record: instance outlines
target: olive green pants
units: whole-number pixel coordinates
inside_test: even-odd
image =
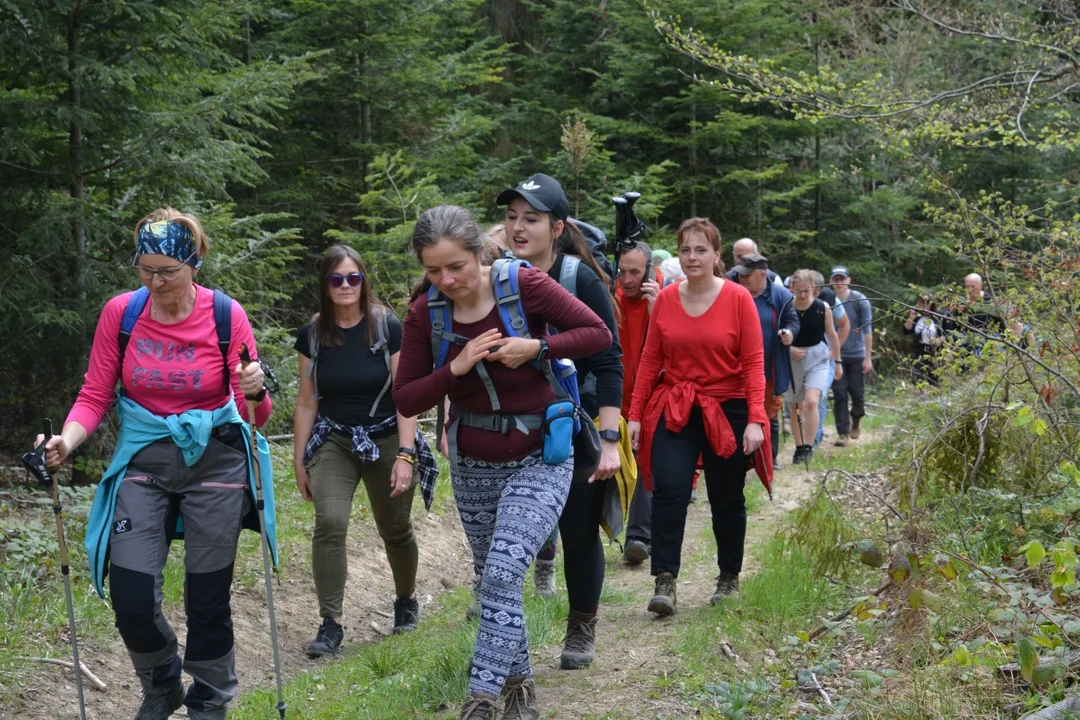
[[[409,597],[414,593],[418,559],[418,549],[411,525],[410,513],[417,480],[414,470],[413,488],[391,499],[391,472],[399,445],[397,432],[376,442],[381,456],[375,463],[361,463],[351,450],[351,439],[334,433],[312,458],[308,467],[315,512],[315,527],[312,542],[312,567],[321,616],[339,619],[342,615],[343,598],[348,571],[346,540],[351,514],[353,496],[360,481],[364,482],[369,504],[391,568],[398,597]]]

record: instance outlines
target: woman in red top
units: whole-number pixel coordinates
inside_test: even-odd
[[[628,429],[637,449],[642,474],[651,480],[653,495],[652,575],[656,576],[655,594],[647,609],[660,615],[672,615],[676,609],[675,579],[679,571],[686,516],[697,459],[701,455],[713,517],[712,523],[718,549],[719,579],[710,604],[737,593],[746,525],[743,486],[751,455],[759,462],[758,472],[771,477],[770,453],[765,438],[763,346],[759,318],[751,296],[746,289],[723,278],[719,230],[705,218],[684,220],[677,232],[680,265],[687,279],[662,289],[655,302],[636,379]],[[754,455],[765,444],[765,452]]]

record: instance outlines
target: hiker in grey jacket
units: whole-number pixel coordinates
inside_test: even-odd
[[[830,281],[839,301],[843,305],[850,320],[851,331],[841,348],[842,377],[833,383],[834,412],[838,437],[834,444],[839,447],[847,446],[849,439],[856,439],[861,435],[860,422],[865,413],[864,402],[865,376],[872,372],[872,309],[869,300],[861,292],[849,289],[851,277],[847,267],[837,266],[831,270]],[[848,404],[849,395],[851,400],[850,411]]]

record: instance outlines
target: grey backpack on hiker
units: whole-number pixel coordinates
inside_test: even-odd
[[[382,351],[388,374],[387,380],[369,411],[369,417],[374,417],[380,403],[392,385],[391,367],[389,343],[388,319],[390,312],[386,307],[376,306],[371,309],[371,315],[375,322],[376,342],[370,349],[373,354]],[[308,333],[310,362],[306,373],[312,380],[314,388],[314,399],[318,401],[321,397],[318,391],[317,374],[317,363],[320,346],[317,334],[315,331],[317,315],[312,317]]]

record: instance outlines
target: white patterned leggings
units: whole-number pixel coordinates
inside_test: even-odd
[[[453,491],[465,532],[471,546],[476,574],[482,578],[479,593],[481,612],[478,635],[470,670],[470,694],[484,692],[499,695],[508,676],[531,675],[523,602],[524,580],[537,552],[556,526],[568,495],[573,469],[573,458],[559,465],[546,465],[538,452],[518,460],[503,464],[486,463],[459,455],[456,471],[452,472]]]

